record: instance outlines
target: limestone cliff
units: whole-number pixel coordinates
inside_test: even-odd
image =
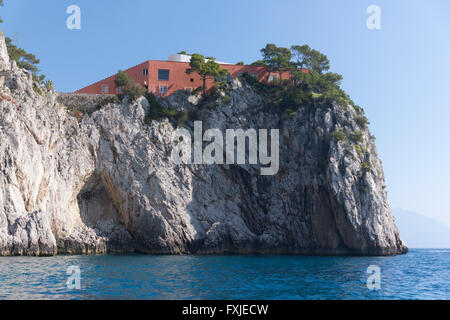
[[[280,170],[275,176],[261,176],[257,165],[174,165],[170,158],[173,143],[170,138],[175,127],[167,120],[145,124],[144,119],[150,105],[144,97],[134,103],[110,104],[76,118],[58,101],[56,92],[48,91],[39,94],[34,91],[31,75],[8,60],[2,36],[0,42],[0,70],[5,78],[0,91],[0,255],[92,254],[109,252],[176,253],[278,253],[380,255],[403,253],[407,250],[400,239],[386,197],[382,167],[369,131],[356,122],[357,112],[351,107],[335,105],[327,109],[300,109],[294,117],[287,118],[261,110],[263,97],[237,80],[230,91],[231,103],[217,103],[213,109],[195,107],[187,93],[178,93],[163,102],[177,109],[195,110],[205,128],[280,128]],[[345,140],[332,139],[332,133],[345,127],[362,133],[360,150]]]

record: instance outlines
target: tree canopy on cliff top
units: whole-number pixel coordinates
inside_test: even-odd
[[[133,80],[125,71],[120,70],[116,73],[114,82],[117,88],[121,88],[123,90],[118,95],[127,95],[130,101],[135,101],[138,97],[143,96],[147,92],[146,88],[141,85]]]
[[[268,68],[270,72],[279,72],[280,76],[279,77],[280,83],[282,78],[281,75],[283,71],[290,70],[292,53],[288,48],[278,47],[274,44],[267,44],[265,48],[261,49],[261,51],[263,58],[264,65]]]
[[[185,71],[189,74],[193,72],[199,74],[202,79],[203,83],[202,88],[203,96],[206,96],[206,80],[209,78],[222,78],[226,76],[227,70],[221,68],[220,64],[215,61],[215,58],[211,57],[206,57],[206,60],[203,55],[195,53],[191,57],[190,64],[190,68]]]
[[[330,61],[326,55],[306,45],[294,45],[289,48],[278,47],[274,44],[267,44],[261,51],[262,59],[255,62],[251,65],[258,65],[265,66],[272,72],[276,72],[280,73],[280,80],[278,85],[257,83],[251,82],[268,93],[272,93],[273,98],[271,102],[282,111],[287,111],[292,115],[295,109],[304,104],[313,105],[329,105],[334,102],[343,105],[352,105],[358,112],[362,109],[354,103],[345,91],[341,89],[340,85],[343,78],[340,74],[329,72],[330,66]],[[286,71],[291,74],[291,79],[282,81],[281,78],[281,73]]]

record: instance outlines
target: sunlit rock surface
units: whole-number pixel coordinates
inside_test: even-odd
[[[0,90],[0,255],[30,255],[87,254],[131,252],[175,254],[182,253],[264,253],[384,255],[403,253],[407,250],[400,239],[386,197],[382,167],[377,155],[374,142],[366,128],[360,128],[354,120],[358,113],[351,107],[335,105],[328,110],[303,108],[291,119],[262,110],[263,97],[236,81],[232,85],[230,105],[218,103],[213,109],[196,107],[187,93],[180,93],[166,99],[164,103],[179,109],[195,110],[205,129],[218,128],[223,132],[229,128],[280,129],[280,170],[275,176],[262,176],[258,165],[173,165],[171,158],[173,125],[167,120],[145,124],[144,119],[150,104],[143,97],[131,104],[108,104],[76,118],[64,105],[60,104],[54,92],[44,90],[41,95],[34,91],[31,74],[18,68],[5,54],[4,37],[0,38],[0,69],[9,71]],[[333,140],[329,134],[346,126],[363,133],[364,154],[360,154],[345,142]],[[370,170],[363,170],[362,162],[370,164]]]

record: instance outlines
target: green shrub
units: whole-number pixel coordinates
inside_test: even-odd
[[[146,94],[145,92],[145,97],[149,103],[150,107],[161,108],[163,108],[162,107],[157,97],[151,92],[147,92]]]
[[[360,166],[362,171],[365,172],[370,172],[371,170],[371,166],[370,164],[366,162],[362,162]]]
[[[144,96],[147,91],[146,88],[139,84],[134,82],[127,73],[121,70],[119,70],[115,76],[115,78],[114,82],[116,86],[116,87],[120,87],[123,88],[123,96],[121,93],[120,97],[123,98],[124,95],[128,97],[130,102],[134,102],[135,100],[141,96]]]
[[[362,132],[350,132],[349,134],[351,139],[355,142],[358,143],[362,143],[363,141],[363,136]]]
[[[255,76],[248,73],[249,72],[244,72],[240,77],[241,80],[245,83],[252,87],[256,86],[261,83],[259,81]]]
[[[323,96],[323,94],[318,93],[314,92],[311,92],[311,94],[312,98],[318,100],[316,99],[321,99]]]
[[[295,117],[297,113],[297,112],[291,109],[287,109],[284,111],[283,118],[286,119],[291,119],[295,118]]]
[[[348,141],[348,139],[345,133],[341,130],[338,130],[331,133],[331,135],[332,139],[336,141],[336,142],[341,141]]]
[[[361,160],[362,159],[363,159],[366,152],[366,149],[362,147],[359,145],[354,145],[354,148]]]
[[[45,83],[45,87],[47,91],[52,91],[54,90],[54,86],[52,81],[51,80],[47,80]]]
[[[365,129],[367,128],[367,126],[369,123],[368,119],[364,116],[358,116],[354,118],[355,121],[360,128]]]
[[[363,110],[353,102],[348,94],[341,88],[341,84],[343,77],[337,73],[329,72],[330,66],[330,62],[326,56],[318,51],[313,49],[306,45],[294,45],[290,49],[276,46],[275,44],[268,44],[261,51],[263,59],[251,64],[257,66],[266,66],[273,73],[280,73],[288,70],[291,76],[290,79],[285,79],[281,80],[279,76],[277,81],[269,82],[270,77],[266,77],[263,81],[259,81],[257,77],[245,72],[240,77],[241,81],[254,89],[254,90],[268,98],[266,103],[263,109],[272,111],[284,117],[290,114],[291,110],[295,112],[302,107],[306,107],[308,112],[313,113],[319,108],[326,110],[331,108],[335,103],[344,108],[351,106],[358,112],[358,115],[363,113]]]
[[[346,106],[351,103],[350,102],[348,95],[341,89],[337,86],[329,86],[329,87],[325,89],[322,95],[323,99],[324,99],[326,104],[330,105],[334,102],[341,106]]]
[[[117,88],[118,87],[126,87],[131,84],[133,83],[133,81],[125,71],[119,70],[115,76],[115,78],[114,82]]]
[[[33,84],[33,89],[37,94],[42,95],[43,93],[41,88],[39,84],[35,82]]]
[[[145,96],[149,103],[149,109],[146,116],[144,120],[145,123],[150,125],[154,121],[159,121],[164,118],[167,118],[174,123],[179,127],[184,126],[189,119],[189,114],[187,110],[182,110],[177,112],[175,109],[170,109],[163,106],[158,99],[158,98],[151,93],[146,93]]]
[[[164,108],[160,110],[160,113],[161,117],[165,117],[170,118],[174,117],[177,113],[175,109],[172,109]]]
[[[158,121],[162,117],[162,113],[163,107],[156,96],[152,93],[148,91],[145,95],[146,98],[149,103],[149,108],[145,118],[145,123],[147,124],[151,124],[152,120],[154,120]]]
[[[228,95],[225,95],[222,99],[222,103],[226,105],[230,105],[231,103],[231,96],[227,94]]]
[[[16,61],[18,67],[25,70],[29,71],[32,75],[33,81],[40,83],[38,84],[43,84],[45,77],[45,75],[38,73],[40,72],[38,67],[40,60],[33,54],[28,52],[23,49],[18,47],[14,44],[14,40],[8,37],[5,37],[5,42],[8,54],[11,60],[12,61]],[[0,7],[2,4],[2,0],[0,0]],[[35,91],[39,91],[39,89],[35,89]],[[0,18],[0,24],[2,21]]]
[[[134,102],[138,98],[141,96],[144,96],[147,91],[146,88],[141,85],[136,83],[133,83],[127,87],[125,91],[125,92],[128,97],[130,102]]]
[[[144,119],[144,123],[148,125],[151,125],[153,120],[150,116],[146,115]]]

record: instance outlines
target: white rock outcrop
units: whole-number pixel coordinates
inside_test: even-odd
[[[11,68],[12,74],[0,89],[0,255],[24,255],[87,254],[111,252],[176,253],[280,253],[382,255],[402,253],[407,250],[401,241],[387,202],[382,168],[368,130],[359,127],[355,119],[357,112],[352,108],[335,105],[330,109],[300,109],[294,118],[288,119],[262,110],[263,98],[248,87],[235,83],[231,93],[231,105],[218,103],[213,110],[192,106],[186,93],[177,94],[163,101],[173,107],[186,109],[203,121],[204,128],[280,128],[280,170],[276,176],[261,176],[258,166],[218,165],[174,165],[170,158],[172,148],[171,135],[175,127],[167,120],[146,125],[144,119],[149,107],[148,101],[142,97],[132,104],[111,104],[78,118],[56,101],[54,92],[34,93],[31,75],[10,63],[5,55],[4,39],[0,38],[0,66]],[[344,127],[363,132],[363,153],[342,141],[337,142],[330,138],[330,133]],[[362,163],[370,164],[370,170],[363,170]]]
[[[10,61],[5,41],[5,37],[2,31],[0,31],[0,72],[2,71],[6,71],[10,69]]]

